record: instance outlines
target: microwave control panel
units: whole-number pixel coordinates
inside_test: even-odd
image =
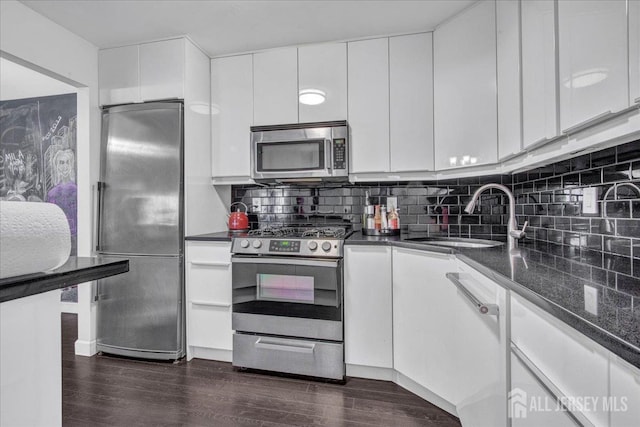
[[[333,169],[346,169],[346,140],[343,138],[333,139]]]

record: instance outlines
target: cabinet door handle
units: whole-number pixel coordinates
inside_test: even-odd
[[[474,307],[478,309],[479,313],[483,314],[492,315],[499,315],[499,309],[498,305],[494,304],[484,303],[479,300],[460,280],[459,273],[450,272],[445,275],[471,303]]]
[[[198,306],[219,307],[223,308],[227,308],[231,307],[231,304],[229,303],[213,302],[196,300],[192,300],[191,303],[194,306],[198,305]]]
[[[562,131],[563,134],[568,134],[583,130],[604,121],[614,114],[609,110],[605,112],[595,116],[582,122],[578,124],[568,128]]]
[[[199,261],[195,260],[197,261],[190,261],[190,264],[195,266],[214,267],[228,267],[230,266],[230,262],[217,262],[203,261]]]
[[[634,103],[636,104],[640,103],[640,97],[638,97],[634,99]]]
[[[569,401],[565,395],[526,355],[517,345],[512,342],[510,345],[512,354],[520,361],[541,386],[554,396],[557,402],[561,404],[571,418],[579,425],[585,427],[594,427],[594,424],[581,412],[577,411],[573,411],[564,403]]]
[[[256,348],[260,348],[264,349],[281,351],[303,353],[312,354],[315,349],[315,344],[303,344],[284,342],[276,341],[272,340],[268,340],[264,338],[259,338],[254,344]]]

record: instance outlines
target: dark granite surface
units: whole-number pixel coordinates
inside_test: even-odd
[[[634,365],[640,368],[640,310],[632,304],[633,300],[631,296],[614,288],[583,278],[582,269],[587,269],[590,265],[578,255],[566,251],[565,247],[551,243],[528,240],[520,242],[516,253],[510,253],[506,245],[477,249],[461,248],[453,249],[409,241],[406,239],[427,236],[420,233],[403,234],[399,237],[376,237],[364,236],[360,233],[355,233],[346,241],[347,245],[388,245],[456,254],[461,260],[475,268],[504,287],[513,291]],[[597,289],[597,314],[586,311],[584,305],[584,286],[590,286]],[[485,236],[472,236],[478,238],[488,238]]]
[[[222,232],[215,232],[197,235],[187,236],[186,235],[185,240],[190,241],[231,241],[235,237],[243,237],[247,236],[247,232],[234,232],[224,231]]]
[[[52,271],[4,278],[0,279],[0,302],[4,302],[74,285],[127,272],[129,271],[129,260],[122,258],[84,257],[70,257],[64,265]]]

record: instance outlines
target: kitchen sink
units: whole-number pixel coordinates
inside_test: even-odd
[[[454,238],[432,237],[422,237],[418,238],[408,238],[404,241],[422,243],[432,245],[463,248],[483,248],[499,246],[505,244],[502,242],[491,240],[464,238]]]

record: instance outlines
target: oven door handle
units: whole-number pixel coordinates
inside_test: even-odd
[[[319,267],[329,267],[336,268],[339,264],[339,260],[327,260],[305,259],[286,258],[262,257],[238,257],[232,256],[232,263],[263,264],[292,265]]]
[[[281,351],[303,353],[312,354],[315,349],[315,344],[303,344],[299,343],[283,342],[272,340],[267,340],[264,338],[259,338],[254,344],[256,348]]]

